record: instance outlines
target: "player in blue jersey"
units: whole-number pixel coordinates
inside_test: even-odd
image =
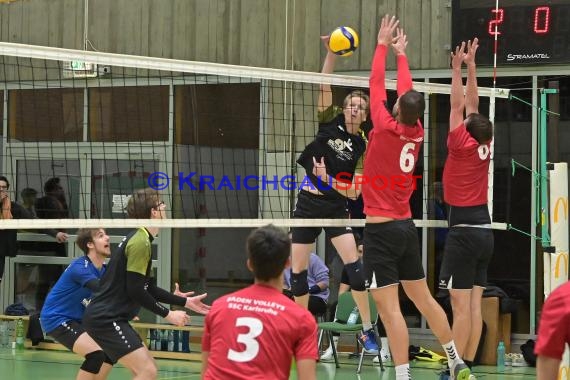
[[[102,350],[100,346],[87,334],[81,324],[85,308],[89,304],[93,292],[99,289],[99,281],[105,272],[105,266],[104,262],[111,254],[109,238],[104,229],[79,229],[77,235],[76,245],[84,252],[85,256],[75,259],[66,269],[48,295],[40,314],[40,320],[43,331],[70,350],[85,358],[76,378],[77,380],[98,379],[105,379],[112,367],[113,363]]]

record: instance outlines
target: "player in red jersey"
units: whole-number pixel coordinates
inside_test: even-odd
[[[493,134],[492,125],[488,118],[478,113],[478,96],[475,57],[478,46],[478,41],[476,37],[473,42],[463,43],[452,54],[452,83],[450,99],[450,128],[447,142],[448,154],[444,168],[443,183],[445,203],[449,204],[448,220],[450,228],[446,240],[439,281],[439,288],[449,290],[453,316],[453,334],[458,352],[471,367],[477,351],[482,329],[481,299],[487,280],[487,269],[493,254],[493,235],[490,215],[487,203],[488,173],[491,156],[490,145]],[[467,65],[467,77],[465,97],[463,93],[462,72],[461,67],[463,62]],[[464,120],[464,110],[468,116]]]
[[[567,282],[556,289],[550,294],[543,306],[538,331],[538,335],[535,350],[537,357],[537,380],[554,380],[559,379],[559,370],[560,364],[566,345],[570,343],[570,282]]]
[[[470,371],[457,354],[445,313],[429,292],[422,265],[417,230],[411,218],[409,200],[413,190],[413,183],[379,190],[367,183],[363,188],[366,222],[364,240],[364,268],[371,292],[386,330],[398,380],[410,379],[408,352],[409,338],[406,324],[399,305],[398,290],[399,283],[418,309],[426,318],[430,327],[443,346],[447,355],[452,378],[464,380],[469,377]],[[370,77],[371,111],[374,129],[370,132],[369,143],[364,165],[364,176],[368,178],[392,178],[396,176],[412,174],[415,168],[424,133],[419,117],[423,115],[425,105],[423,95],[412,89],[412,82],[405,51],[408,42],[403,30],[397,28],[399,22],[393,17],[385,16],[381,23]],[[385,64],[388,46],[392,46],[396,56],[398,72],[397,92],[399,97],[391,113],[386,107]]]
[[[289,257],[291,244],[286,233],[270,225],[254,230],[247,239],[247,268],[254,273],[255,283],[246,288],[222,297],[215,301],[206,319],[202,344],[202,369],[203,379],[288,379],[293,356],[296,361],[298,380],[316,379],[317,339],[317,327],[314,317],[306,310],[282,294],[283,270],[291,265]]]

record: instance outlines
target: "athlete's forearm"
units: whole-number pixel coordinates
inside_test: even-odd
[[[406,54],[399,54],[397,57],[397,92],[398,96],[400,96],[408,91],[412,89],[412,78]]]
[[[465,103],[467,114],[478,113],[478,109],[479,101],[477,85],[476,68],[475,62],[467,65],[467,77],[466,90]]]

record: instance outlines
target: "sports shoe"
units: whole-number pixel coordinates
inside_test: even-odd
[[[391,361],[391,355],[383,346],[380,350],[380,357],[382,358],[383,362]],[[374,356],[373,361],[373,363],[379,363],[379,361],[378,356]]]
[[[505,366],[512,366],[513,360],[515,354],[513,353],[508,353],[506,354],[505,355]]]
[[[333,354],[332,346],[329,345],[329,346],[323,353],[320,357],[320,360],[323,361],[327,361],[332,360],[334,355]]]
[[[469,380],[469,378],[471,374],[471,372],[468,366],[464,363],[459,363],[454,366],[453,367],[451,372],[453,376],[450,376],[450,379],[461,380]]]
[[[512,366],[515,367],[527,367],[528,365],[522,354],[516,353],[514,354],[513,355],[512,362]]]
[[[378,353],[379,347],[376,341],[376,338],[373,329],[370,329],[366,331],[361,331],[358,335],[358,341],[363,347],[366,353],[371,354],[377,355]]]
[[[469,380],[476,380],[477,379],[475,375],[471,374],[469,376]]]

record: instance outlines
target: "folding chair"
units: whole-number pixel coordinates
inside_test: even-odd
[[[324,322],[318,323],[318,327],[323,331],[325,331],[329,339],[329,342],[333,342],[333,332],[341,334],[345,333],[358,334],[362,329],[360,314],[356,324],[349,325],[345,322],[348,320],[350,314],[356,305],[350,292],[346,292],[339,296],[335,317],[335,321],[331,322]],[[378,355],[379,363],[382,371],[384,371],[384,367],[380,351],[381,347],[381,341],[379,338],[376,328],[376,323],[377,318],[374,318],[373,330],[379,346]],[[370,294],[368,294],[370,309],[370,315],[375,317],[377,314],[376,306]],[[359,362],[357,370],[357,374],[361,373],[361,368],[365,352],[363,346],[361,349]],[[338,368],[340,368],[337,352],[335,345],[331,343],[336,366]]]

